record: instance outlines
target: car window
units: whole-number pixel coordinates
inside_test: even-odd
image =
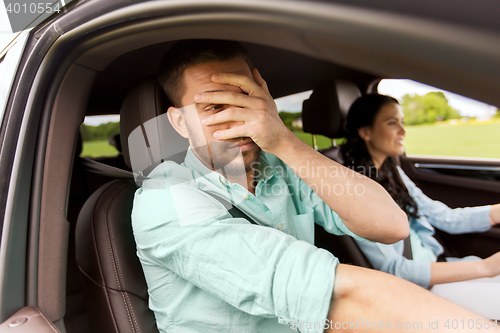
[[[381,80],[378,86],[378,93],[389,95],[398,99],[403,109],[406,134],[404,142],[405,150],[407,155],[419,155],[500,159],[500,113],[497,107],[464,97],[447,91],[410,80],[391,80]]]
[[[303,92],[275,99],[278,109],[280,117],[286,126],[296,134],[299,138],[312,147],[313,147],[312,135],[308,133],[303,132],[303,128],[301,114],[303,101],[309,98],[312,93],[312,90]],[[332,139],[321,135],[316,135],[317,141],[318,149],[324,149],[332,146]]]
[[[4,50],[6,51],[0,52],[0,119],[2,119],[5,109],[7,100],[15,74],[17,70],[24,46],[27,40],[28,35],[27,33],[20,36],[14,41],[11,40],[12,34],[0,34],[0,51]]]
[[[80,127],[80,132],[83,144],[81,155],[83,157],[89,157],[93,158],[117,156],[120,152],[119,149],[119,115],[106,115],[102,116],[86,116],[84,122]]]

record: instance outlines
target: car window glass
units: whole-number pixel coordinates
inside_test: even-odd
[[[381,80],[378,86],[378,93],[392,96],[399,100],[405,115],[405,126],[406,134],[404,142],[405,151],[407,155],[449,156],[454,157],[489,158],[500,159],[500,113],[497,107],[464,97],[447,91],[410,80],[391,80]]]
[[[301,139],[313,148],[312,134],[304,133],[303,130],[301,114],[303,101],[309,98],[312,93],[312,90],[311,90],[275,99],[278,109],[280,117],[286,126],[296,134]],[[318,149],[324,149],[332,146],[332,139],[321,135],[317,135],[317,141]]]
[[[0,119],[1,119],[5,110],[7,100],[12,84],[15,74],[17,70],[24,46],[27,40],[28,34],[24,34],[16,39],[13,43],[10,44],[7,52],[0,54],[1,63],[0,64]],[[8,37],[0,39],[1,44],[0,46],[2,50],[10,43],[11,34],[3,35],[0,36],[4,37]]]
[[[116,156],[120,154],[119,147],[120,147],[119,142],[120,141],[119,134],[119,115],[106,115],[102,116],[86,116],[84,122],[80,127],[80,132],[83,144],[81,156],[95,158]]]

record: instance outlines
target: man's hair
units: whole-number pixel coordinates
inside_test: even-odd
[[[253,64],[248,52],[240,43],[233,41],[202,39],[194,39],[190,40],[182,40],[175,43],[167,52],[163,57],[159,68],[157,77],[167,96],[175,107],[181,107],[181,99],[185,91],[183,76],[185,70],[189,67],[200,64],[212,62],[222,62],[238,58],[245,60],[251,70],[253,68]]]

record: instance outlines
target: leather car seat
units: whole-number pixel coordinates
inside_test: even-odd
[[[352,82],[337,80],[325,84],[315,89],[308,100],[303,101],[302,119],[304,132],[323,135],[333,139],[344,138],[347,133],[345,126],[347,114],[351,105],[361,94],[359,88]],[[351,236],[339,236],[328,233],[321,227],[315,224],[315,245],[331,252],[343,263],[352,264],[363,267],[372,268],[372,267]],[[319,152],[341,164],[342,160],[339,146],[334,146]]]
[[[91,195],[83,207],[78,218],[76,230],[76,257],[82,278],[86,308],[92,332],[121,333],[135,332],[150,333],[158,333],[154,314],[148,307],[148,297],[147,286],[140,262],[136,254],[136,248],[131,225],[131,213],[134,193],[138,187],[133,178],[114,180],[104,185]],[[158,142],[153,139],[160,136],[143,130],[148,121],[156,119],[167,110],[169,103],[162,89],[153,77],[141,82],[131,89],[123,103],[120,115],[120,123],[121,139],[125,163],[133,169],[134,152],[130,152],[127,138],[138,128],[143,138],[134,147],[149,152],[158,150]],[[178,149],[186,149],[188,143],[183,143],[184,147]],[[158,160],[162,160],[161,156],[156,156]],[[150,159],[150,163],[159,162]],[[137,153],[142,156],[143,151]]]

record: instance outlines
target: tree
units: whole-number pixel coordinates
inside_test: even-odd
[[[430,92],[423,96],[416,94],[412,96],[408,95],[403,96],[402,107],[405,118],[405,123],[409,125],[414,125],[426,123],[433,123],[437,121],[460,118],[459,112],[448,105],[448,100],[442,92]]]
[[[97,126],[91,126],[83,124],[81,125],[80,129],[83,141],[106,140],[120,132],[119,129],[119,123],[115,122],[110,122],[105,124],[101,124]]]
[[[283,122],[290,130],[294,130],[295,129],[292,125],[292,122],[296,119],[301,117],[301,113],[299,112],[292,112],[280,111],[279,114],[280,117]]]

